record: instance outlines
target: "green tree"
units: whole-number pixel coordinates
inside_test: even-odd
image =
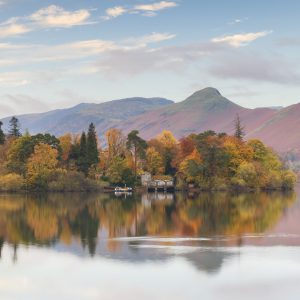
[[[77,163],[79,171],[80,171],[87,175],[89,167],[87,152],[87,142],[86,133],[84,132],[83,131],[80,139],[79,154],[79,155]]]
[[[20,137],[21,135],[20,128],[20,124],[18,119],[14,116],[10,119],[9,124],[9,135],[13,137]]]
[[[89,126],[87,138],[87,160],[89,167],[90,167],[97,164],[99,161],[99,154],[97,141],[97,137],[95,127],[93,123],[92,122]]]
[[[127,141],[126,145],[128,150],[131,151],[132,154],[134,159],[134,175],[136,179],[137,173],[137,163],[139,158],[144,158],[145,156],[145,149],[147,148],[147,144],[145,140],[138,136],[139,132],[140,131],[134,130],[130,132],[127,137]]]
[[[2,129],[2,126],[3,124],[0,120],[0,143],[2,146],[5,142],[5,135]]]
[[[240,140],[243,140],[244,135],[245,135],[244,131],[244,127],[242,126],[240,118],[238,114],[237,113],[235,120],[235,132],[234,136]]]

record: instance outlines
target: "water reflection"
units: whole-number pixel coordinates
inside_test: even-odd
[[[300,202],[296,200],[296,193],[266,193],[235,195],[222,193],[196,195],[172,194],[148,194],[117,197],[113,195],[101,194],[0,195],[0,298],[7,299],[121,299],[199,299],[200,294],[206,299],[240,299],[242,294],[245,299],[265,299],[263,283],[268,283],[268,295],[273,299],[282,299],[285,294],[291,299],[299,293],[298,280],[300,273],[300,230],[299,226]],[[269,249],[271,245],[281,246]],[[54,288],[49,289],[49,281]]]
[[[154,194],[132,195],[125,198],[106,194],[81,194],[21,195],[0,195],[0,253],[5,242],[14,247],[16,252],[19,244],[45,246],[80,252],[87,250],[91,257],[97,253],[108,255],[119,252],[126,257],[126,251],[136,252],[142,245],[145,252],[148,245],[166,247],[171,245],[212,247],[213,246],[232,246],[241,245],[246,235],[263,233],[274,226],[278,222],[285,211],[295,200],[295,193],[265,193],[232,195],[225,193],[204,193],[200,195],[170,194]],[[165,237],[159,239],[153,237]]]

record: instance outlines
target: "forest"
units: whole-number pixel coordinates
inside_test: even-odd
[[[87,132],[77,135],[68,133],[58,137],[47,133],[31,135],[29,132],[21,133],[21,125],[16,117],[10,118],[8,132],[4,133],[0,122],[0,191],[87,191],[100,190],[107,186],[126,185],[134,187],[140,186],[140,175],[148,171],[156,179],[174,178],[177,189],[184,190],[191,186],[200,190],[288,190],[293,188],[297,180],[296,175],[287,168],[276,153],[258,140],[244,140],[244,129],[238,115],[234,122],[235,131],[233,135],[211,131],[207,131],[197,134],[192,134],[177,140],[171,131],[164,130],[156,137],[147,141],[142,138],[136,129],[125,136],[120,129],[112,128],[107,131],[103,140],[99,140],[93,122],[89,126]]]

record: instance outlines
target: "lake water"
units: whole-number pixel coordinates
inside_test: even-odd
[[[36,195],[0,195],[0,300],[67,299],[140,299],[206,299],[286,299],[291,300],[300,298],[300,192],[294,193],[266,193],[233,195],[221,193],[195,195],[173,194],[151,194],[118,197],[114,195],[100,194],[54,194],[46,196]]]

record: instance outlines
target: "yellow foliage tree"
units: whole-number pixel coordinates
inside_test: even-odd
[[[147,168],[149,172],[153,175],[163,174],[164,173],[163,160],[159,152],[156,151],[154,147],[149,147],[146,152],[146,156]]]
[[[124,135],[123,135],[121,130],[114,128],[110,128],[105,134],[107,142],[108,150],[108,162],[116,156],[120,156],[118,155],[124,154],[126,148],[125,139]]]
[[[29,183],[32,184],[42,185],[46,184],[47,180],[49,176],[56,168],[58,164],[58,151],[50,146],[51,145],[41,143],[35,146],[34,152],[30,157],[27,164],[27,175]]]
[[[59,138],[60,144],[62,151],[62,159],[65,163],[68,159],[69,155],[72,145],[72,137],[70,133],[68,133],[60,137]]]

